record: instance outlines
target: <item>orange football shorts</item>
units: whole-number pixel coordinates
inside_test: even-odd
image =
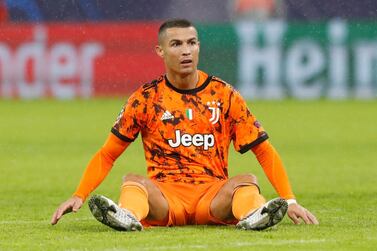
[[[169,226],[192,225],[220,225],[235,224],[237,221],[224,221],[217,219],[211,215],[210,209],[210,205],[213,199],[221,188],[226,182],[228,180],[222,180],[201,184],[193,184],[178,182],[160,182],[153,180],[151,181],[156,185],[157,185],[169,204],[169,211],[167,219],[160,221],[143,220],[142,223],[145,226]]]

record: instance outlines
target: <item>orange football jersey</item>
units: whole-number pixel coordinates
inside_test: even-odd
[[[178,89],[171,84],[165,76],[144,85],[132,94],[123,108],[111,131],[120,139],[131,142],[141,133],[147,165],[148,177],[160,181],[184,182],[197,184],[211,181],[228,179],[228,152],[229,146],[232,141],[236,150],[242,154],[269,137],[254,116],[250,112],[243,98],[234,88],[217,77],[210,76],[199,70],[199,84],[195,89],[185,90]]]

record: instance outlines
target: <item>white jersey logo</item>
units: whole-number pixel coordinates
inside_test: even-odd
[[[167,109],[163,114],[161,118],[162,122],[164,120],[174,119],[174,117]]]
[[[220,115],[220,103],[218,102],[213,101],[211,102],[207,102],[208,109],[211,111],[212,115],[209,121],[213,124],[217,123],[219,119]],[[212,107],[216,105],[217,105],[216,107]],[[213,104],[212,105],[212,106],[209,105]]]
[[[215,140],[214,135],[212,134],[196,134],[192,135],[185,133],[181,135],[181,131],[176,129],[175,134],[175,141],[171,139],[168,139],[168,142],[171,147],[176,148],[182,145],[186,147],[193,145],[198,147],[203,146],[204,150],[208,150],[210,148],[214,146]]]

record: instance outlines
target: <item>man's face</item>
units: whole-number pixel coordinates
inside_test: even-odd
[[[167,71],[172,71],[178,74],[188,75],[196,71],[197,69],[199,54],[199,44],[198,37],[196,29],[193,27],[189,27],[185,28],[169,28],[161,34],[159,44],[156,48],[157,54],[163,58]]]

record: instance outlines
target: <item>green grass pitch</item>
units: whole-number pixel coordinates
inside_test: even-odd
[[[50,217],[57,206],[72,194],[88,161],[103,143],[124,101],[119,99],[96,99],[92,100],[62,101],[45,100],[39,101],[20,101],[0,100],[0,250],[252,250],[377,250],[377,101],[297,101],[255,102],[250,105],[252,111],[259,119],[270,135],[270,139],[281,155],[289,174],[298,201],[312,211],[320,221],[320,226],[293,225],[287,217],[275,228],[262,232],[240,231],[233,227],[203,226],[192,226],[168,228],[152,228],[136,233],[117,232],[97,222],[91,215],[86,203],[78,213],[66,215],[56,226],[49,225]],[[122,176],[129,171],[145,175],[145,163],[140,140],[132,144],[116,163],[112,171],[95,192],[117,200]],[[264,197],[272,198],[277,196],[251,153],[240,155],[231,148],[229,167],[231,175],[248,172],[258,175]]]

